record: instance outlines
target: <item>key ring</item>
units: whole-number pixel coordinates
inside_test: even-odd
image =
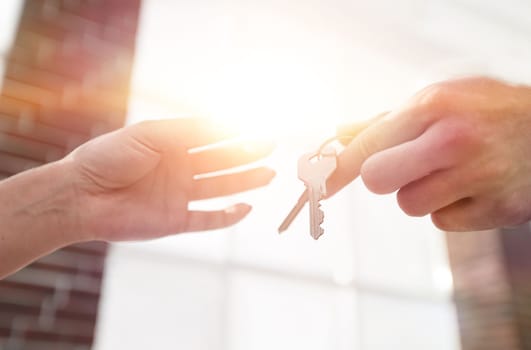
[[[332,142],[337,141],[346,140],[344,141],[349,141],[353,139],[353,137],[349,136],[333,136],[335,137],[331,137],[324,141],[318,149],[314,157],[318,157],[329,156],[330,154],[325,153],[325,150]],[[337,152],[334,152],[334,155],[337,155]]]

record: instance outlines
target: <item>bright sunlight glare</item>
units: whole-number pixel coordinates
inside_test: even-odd
[[[330,85],[315,78],[326,74],[322,71],[327,67],[319,67],[309,64],[303,65],[295,61],[284,61],[281,56],[269,57],[265,52],[241,58],[241,61],[228,63],[219,71],[202,83],[196,81],[194,85],[201,85],[202,89],[189,88],[185,101],[174,100],[160,92],[162,88],[157,88],[155,93],[141,88],[135,92],[135,98],[146,100],[151,104],[165,105],[168,110],[183,114],[205,117],[227,124],[227,128],[237,130],[245,136],[263,139],[275,139],[287,136],[307,138],[311,135],[329,135],[335,131],[335,125],[339,123],[342,115],[336,100],[338,92],[330,89]]]
[[[260,53],[253,57],[248,57],[243,61],[228,65],[213,81],[215,82],[206,96],[204,103],[209,116],[235,125],[247,134],[268,138],[289,135],[304,135],[322,131],[332,125],[334,117],[339,114],[337,110],[333,110],[334,102],[334,91],[323,90],[308,73],[316,71],[314,67],[300,65],[295,62],[282,62],[279,57],[265,57]]]

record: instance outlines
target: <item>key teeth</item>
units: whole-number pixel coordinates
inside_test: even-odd
[[[320,209],[319,208],[318,213],[319,230],[318,232],[314,239],[317,240],[324,234],[324,230],[321,226],[321,225],[324,221],[324,212]],[[318,207],[320,208],[321,206],[319,203]]]
[[[324,230],[323,228],[319,226],[319,231],[317,235],[313,237],[316,241],[317,240],[324,234]]]

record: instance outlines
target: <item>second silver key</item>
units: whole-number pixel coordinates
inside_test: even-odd
[[[324,214],[320,207],[320,201],[326,194],[326,181],[335,170],[337,166],[337,160],[335,150],[328,150],[317,156],[313,153],[306,154],[299,159],[298,166],[298,176],[305,184],[308,190],[308,196],[310,212],[310,232],[313,238],[317,240],[324,232],[321,226],[324,219]]]

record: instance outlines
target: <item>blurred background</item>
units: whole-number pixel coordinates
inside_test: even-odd
[[[254,210],[241,224],[228,230],[172,237],[150,242],[111,245],[96,243],[68,247],[0,282],[0,348],[5,349],[294,349],[423,349],[531,349],[529,322],[531,308],[528,277],[531,265],[522,247],[531,245],[529,228],[456,235],[437,231],[428,219],[407,218],[398,208],[392,196],[373,196],[357,181],[323,205],[325,235],[317,242],[309,237],[307,211],[280,237],[275,231],[304,188],[296,177],[296,159],[334,134],[336,125],[361,120],[396,107],[416,91],[436,81],[465,75],[482,74],[531,85],[531,3],[525,0],[496,1],[462,0],[303,0],[201,0],[197,1],[3,0],[0,4],[0,73],[4,76],[0,101],[0,174],[2,178],[60,158],[92,137],[141,120],[205,115],[239,128],[249,136],[276,140],[278,149],[265,162],[277,170],[278,176],[268,189],[195,205],[201,208],[219,207],[243,199],[253,204]]]

